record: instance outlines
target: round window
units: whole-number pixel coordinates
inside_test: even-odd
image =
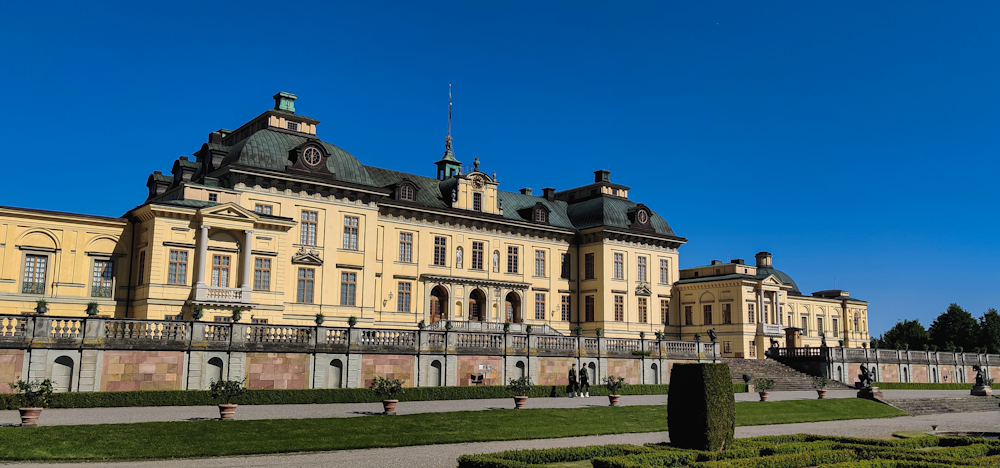
[[[640,224],[646,224],[648,221],[648,215],[645,210],[640,210],[637,214],[637,219]]]
[[[310,147],[305,150],[303,154],[303,158],[305,163],[311,166],[315,166],[319,165],[322,159],[322,154],[316,147]]]

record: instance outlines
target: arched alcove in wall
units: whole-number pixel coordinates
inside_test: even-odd
[[[432,360],[430,367],[430,371],[428,377],[428,386],[442,386],[442,378],[443,374],[442,369],[442,364],[440,360]]]
[[[327,388],[343,388],[343,375],[344,365],[342,360],[338,359],[334,359],[330,362],[330,366],[328,370],[328,382]]]
[[[56,392],[67,392],[72,390],[74,370],[75,365],[73,360],[70,356],[63,355],[55,359],[53,364],[52,377],[53,390]]]

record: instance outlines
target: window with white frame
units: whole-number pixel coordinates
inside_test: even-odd
[[[397,312],[410,312],[411,294],[411,289],[412,283],[408,282],[398,282],[397,301]]]
[[[30,255],[25,255],[25,263],[23,273],[22,293],[29,294],[45,294],[45,285],[47,273],[47,265],[48,257],[44,255]]]
[[[540,250],[535,250],[535,276],[540,277],[545,277],[545,252]]]
[[[342,272],[341,291],[341,305],[354,306],[356,302],[356,273]]]
[[[113,280],[113,262],[110,260],[95,260],[94,265],[92,283],[92,297],[97,297],[110,298],[113,294],[112,286]]]
[[[659,282],[662,284],[669,284],[669,260],[661,259],[659,263],[660,263],[660,278]]]
[[[545,320],[545,293],[535,293],[535,319],[540,320]]]
[[[301,211],[300,236],[300,244],[305,245],[315,246],[317,241],[318,212],[314,211]]]
[[[641,282],[645,282],[647,277],[647,258],[643,256],[639,256],[637,259],[637,281]]]
[[[254,262],[254,290],[263,291],[269,291],[271,268],[271,259],[260,258],[256,258]]]
[[[186,275],[188,264],[188,252],[180,250],[170,250],[168,260],[168,275],[167,284],[186,285]],[[96,274],[97,262],[95,262],[95,276]]]
[[[507,267],[507,273],[518,273],[519,253],[519,247],[513,246],[508,246]]]
[[[399,245],[399,261],[403,263],[412,263],[412,257],[413,235],[414,234],[405,232],[400,234]]]
[[[619,253],[614,253],[614,264],[613,279],[623,279],[624,263],[624,258],[623,254]]]
[[[311,268],[298,268],[297,297],[297,302],[302,303],[310,304],[314,302],[315,269]]]
[[[359,217],[345,216],[344,221],[344,226],[343,249],[350,250],[358,250]]]
[[[446,266],[447,252],[447,238],[440,236],[435,237],[434,250],[434,265],[439,266]]]

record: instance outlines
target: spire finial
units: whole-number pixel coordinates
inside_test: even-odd
[[[448,133],[446,137],[446,153],[450,153],[452,150],[451,142],[452,142],[451,130],[452,112],[452,99],[451,84],[449,84],[449,88],[448,117]]]

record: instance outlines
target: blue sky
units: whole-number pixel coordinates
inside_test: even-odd
[[[897,2],[617,2],[428,2],[48,3],[16,2],[6,6],[0,25],[1,84],[8,110],[0,115],[4,172],[0,204],[118,216],[145,199],[145,179],[154,169],[167,173],[177,156],[192,154],[217,128],[234,128],[272,106],[277,90],[298,94],[297,112],[321,120],[318,133],[368,164],[432,176],[446,133],[447,85],[453,83],[455,155],[466,164],[478,155],[486,172],[496,171],[503,189],[579,186],[591,182],[594,169],[611,169],[613,181],[633,187],[631,198],[649,205],[690,241],[681,250],[682,268],[770,250],[776,266],[792,275],[805,292],[840,287],[871,303],[871,329],[877,334],[904,317],[928,324],[953,301],[978,315],[998,301],[996,178],[1000,114],[999,2]]]

